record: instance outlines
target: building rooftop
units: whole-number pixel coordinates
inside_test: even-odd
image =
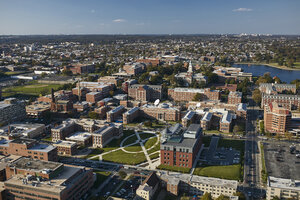
[[[76,142],[68,141],[64,140],[60,140],[53,144],[55,146],[59,146],[72,147],[76,145]]]
[[[231,112],[230,114],[227,110],[227,112],[225,112],[222,116],[221,122],[224,123],[231,123],[232,119],[232,117]]]
[[[204,116],[202,117],[201,121],[210,121],[213,115],[211,115],[213,114],[209,112],[205,112]]]
[[[110,111],[108,112],[111,113],[115,113],[125,108],[124,107],[124,106],[121,105],[117,107]]]
[[[57,162],[45,161],[34,159],[23,157],[15,161],[10,164],[10,167],[14,167],[18,169],[24,169],[32,171],[41,172],[44,170],[47,170],[54,171],[63,165],[63,164]]]
[[[193,111],[189,111],[184,117],[184,119],[191,120],[189,119],[193,119],[191,118],[197,113]]]
[[[76,133],[70,136],[71,137],[66,137],[66,140],[79,141],[85,141],[85,140],[90,138],[92,136],[91,133],[85,132],[76,132]]]
[[[279,188],[283,189],[287,189],[300,191],[300,180],[294,180],[290,179],[278,178],[270,176],[268,178],[268,186],[271,187]]]
[[[129,115],[139,110],[139,107],[135,107],[133,108],[132,108],[125,113],[125,114]]]

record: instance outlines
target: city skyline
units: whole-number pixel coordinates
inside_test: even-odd
[[[242,33],[253,34],[283,34],[296,35],[300,34],[300,13],[296,11],[300,8],[300,2],[291,0],[287,1],[275,0],[277,1],[239,1],[235,0],[223,1],[217,0],[210,2],[192,0],[187,2],[177,0],[173,1],[159,1],[155,0],[150,2],[133,0],[129,1],[123,1],[119,0],[111,1],[98,1],[90,0],[86,2],[74,1],[42,1],[30,0],[25,2],[18,0],[0,1],[0,17],[5,20],[0,20],[0,35],[24,35],[39,34],[43,35],[60,34],[238,34]]]

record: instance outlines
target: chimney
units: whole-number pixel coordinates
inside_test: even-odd
[[[54,96],[54,90],[55,89],[51,88],[51,101],[54,102],[55,101]]]
[[[81,97],[80,84],[80,80],[78,83],[78,99],[80,103],[81,101]]]

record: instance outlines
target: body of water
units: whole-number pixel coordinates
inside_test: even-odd
[[[242,68],[244,72],[248,72],[253,74],[253,76],[262,76],[264,73],[269,72],[272,77],[276,76],[280,78],[280,80],[285,82],[289,83],[293,80],[298,79],[300,79],[300,71],[280,69],[264,65],[258,65],[252,64],[254,65],[242,64],[234,64],[233,67],[235,67]]]

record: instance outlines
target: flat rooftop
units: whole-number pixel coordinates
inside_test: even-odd
[[[43,170],[48,169],[53,171],[62,166],[63,164],[57,162],[45,161],[39,160],[23,157],[15,161],[10,164],[10,167],[15,167],[19,169],[24,169],[33,171],[37,171],[39,172]]]
[[[279,188],[283,189],[287,189],[300,191],[300,180],[294,180],[290,179],[278,178],[270,176],[268,178],[268,186],[271,187]]]

